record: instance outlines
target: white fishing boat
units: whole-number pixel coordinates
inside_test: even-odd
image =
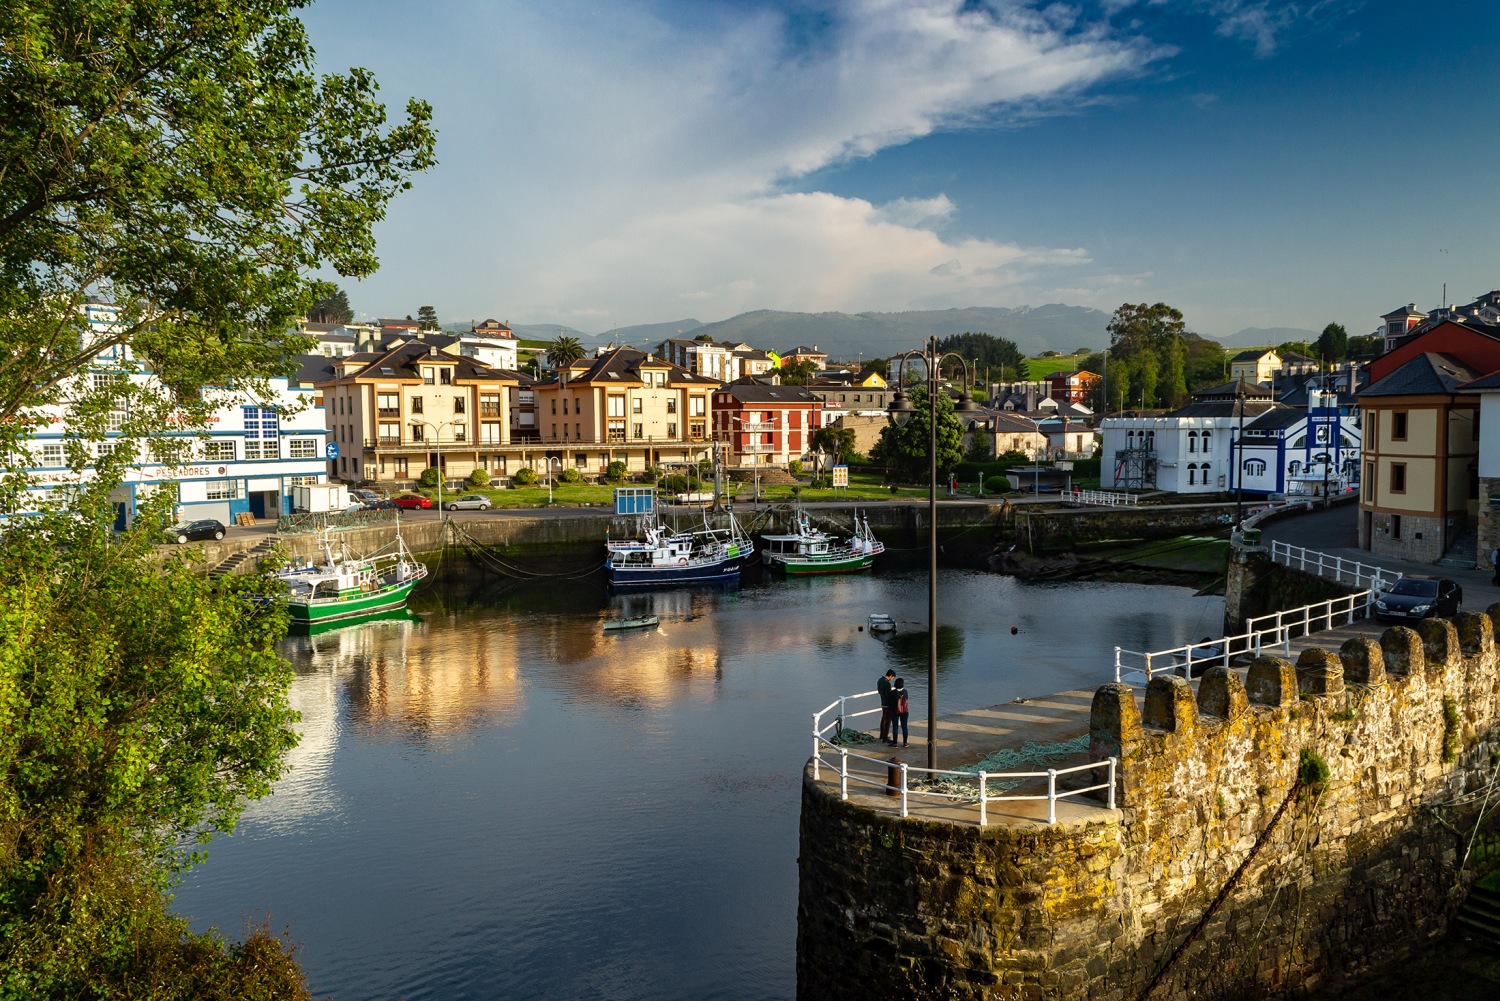
[[[861,572],[872,568],[875,557],[885,550],[884,544],[876,539],[865,518],[857,511],[854,518],[854,534],[843,542],[811,525],[805,512],[798,509],[793,520],[794,533],[762,536],[765,546],[762,555],[767,565],[780,570],[790,576],[849,573]]]
[[[896,630],[896,620],[890,615],[886,613],[871,613],[868,618],[868,627],[871,633],[890,633]]]
[[[403,606],[417,582],[429,572],[406,548],[398,527],[392,549],[369,556],[359,556],[350,552],[344,539],[326,528],[319,536],[324,558],[319,562],[295,561],[276,572],[275,577],[288,587],[287,606],[295,623],[320,623],[366,615]]]
[[[692,531],[673,531],[653,514],[643,517],[641,537],[633,540],[607,541],[606,571],[608,583],[615,588],[670,586],[707,583],[738,582],[744,562],[753,552],[753,546],[731,514],[727,515],[727,526],[711,527],[705,511],[703,528]]]

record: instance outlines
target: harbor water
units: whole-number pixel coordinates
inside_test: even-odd
[[[600,577],[514,581],[451,563],[425,582],[408,613],[287,641],[303,738],[273,796],[251,805],[234,835],[217,838],[176,894],[179,912],[235,935],[254,922],[289,930],[316,993],[336,998],[783,999],[794,995],[799,780],[810,751],[811,714],[840,695],[868,691],[888,666],[907,679],[914,718],[926,715],[926,575],[920,571],[744,583],[741,587],[609,595]],[[1111,682],[1114,646],[1158,650],[1218,631],[1223,601],[1180,588],[1125,584],[1030,585],[982,571],[940,571],[939,713]],[[605,632],[604,620],[651,613],[661,618],[654,630]],[[899,622],[894,638],[876,639],[862,628],[871,612],[890,612]]]

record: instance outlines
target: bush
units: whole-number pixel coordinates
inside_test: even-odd
[[[622,461],[616,460],[611,462],[607,465],[605,475],[607,480],[615,483],[622,482],[626,479],[628,471],[626,464]]]
[[[1098,478],[1101,474],[1101,457],[1096,455],[1092,458],[1073,460],[1073,475],[1075,479],[1084,478]]]
[[[801,477],[803,470],[803,463],[799,460],[792,460],[787,467],[789,473],[794,477]]]
[[[987,493],[999,494],[1009,492],[1011,489],[1009,481],[1005,476],[991,476],[984,480],[984,488]]]
[[[419,483],[424,487],[436,487],[440,481],[441,475],[438,469],[434,467],[427,467],[421,473],[419,477]]]
[[[569,468],[563,470],[558,478],[562,483],[571,484],[576,484],[582,481],[582,477],[576,468]]]
[[[487,486],[491,480],[489,474],[484,468],[475,468],[468,477],[469,484],[474,487],[479,488]]]
[[[533,469],[529,467],[523,467],[515,472],[512,477],[513,482],[518,485],[525,486],[533,485],[537,483],[539,479],[537,472]]]
[[[660,480],[664,474],[664,470],[659,466],[649,466],[643,474],[643,481],[655,483]]]
[[[683,493],[687,492],[689,484],[689,478],[683,474],[671,474],[665,478],[665,491],[669,493]]]

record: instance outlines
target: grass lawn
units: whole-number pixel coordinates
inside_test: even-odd
[[[1026,358],[1027,378],[1032,381],[1038,381],[1055,372],[1076,370],[1087,354],[1080,354],[1041,358]]]

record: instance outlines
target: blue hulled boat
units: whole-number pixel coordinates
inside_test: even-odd
[[[753,552],[753,545],[730,514],[727,528],[710,527],[706,520],[702,529],[689,532],[672,531],[650,516],[642,525],[642,539],[607,542],[606,572],[609,585],[614,588],[649,587],[738,582],[744,562]]]

